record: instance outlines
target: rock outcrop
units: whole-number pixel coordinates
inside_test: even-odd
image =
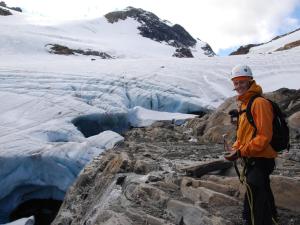
[[[204,51],[204,54],[210,57],[215,56],[216,55],[209,44],[206,44],[200,48]]]
[[[74,49],[68,48],[68,47],[57,44],[48,44],[44,47],[48,48],[48,52],[53,54],[64,55],[76,55],[74,54],[80,55],[93,56],[97,56],[103,59],[111,59],[115,58],[111,56],[107,53],[93,50],[89,49],[88,50]]]
[[[245,190],[236,177],[226,177],[218,175],[207,175],[200,177],[190,177],[186,171],[188,165],[192,166],[199,163],[203,165],[212,160],[193,161],[193,151],[189,151],[189,147],[180,149],[179,145],[174,152],[155,144],[147,144],[125,143],[125,146],[111,150],[98,157],[82,171],[76,183],[70,188],[58,215],[52,224],[132,224],[184,224],[188,225],[205,224],[229,224],[241,224],[239,216],[241,211],[241,200],[244,194]],[[273,188],[276,198],[277,205],[285,210],[280,213],[282,224],[294,224],[289,221],[300,222],[299,212],[300,212],[298,195],[300,180],[281,176],[272,177]],[[216,146],[217,149],[221,152],[221,148]],[[201,146],[206,150],[208,151],[207,147]],[[189,153],[192,159],[188,158]],[[201,151],[200,145],[198,151]]]
[[[8,7],[4,1],[1,1],[0,4],[1,7],[5,7],[4,8],[0,8],[0,16],[7,16],[12,15],[12,13],[9,9],[20,12],[22,12],[22,9],[19,7]],[[4,9],[5,8],[7,9]]]
[[[125,11],[117,11],[106,14],[105,16],[110,23],[118,22],[120,20],[124,20],[129,17],[135,19],[142,24],[137,28],[140,30],[140,34],[144,37],[146,37],[159,42],[165,41],[167,43],[171,43],[172,46],[177,47],[191,47],[196,44],[196,40],[181,26],[177,24],[170,26],[163,21],[159,19],[156,15],[150,12],[146,11],[142,9],[132,7],[128,7]]]
[[[242,46],[241,46],[235,51],[229,54],[230,55],[237,55],[248,54],[251,48],[254,47],[266,44],[276,40],[280,38],[284,37],[300,30],[300,28],[297,29],[282,35],[279,35],[275,37],[271,40],[267,42],[255,44],[250,44]],[[289,43],[288,43],[281,47],[274,51],[279,51],[286,50],[299,46],[299,44],[300,40],[296,41],[293,42]]]
[[[178,48],[173,55],[173,57],[184,58],[193,58],[193,56],[190,49],[188,48]]]
[[[250,50],[250,48],[255,47],[263,44],[249,44],[247,45],[241,46],[235,51],[229,54],[230,55],[239,55],[248,54]]]
[[[300,40],[299,40],[297,41],[296,41],[286,44],[282,47],[281,47],[274,51],[281,51],[286,50],[300,46]]]
[[[0,9],[0,16],[8,16],[13,14],[8,10],[1,8]]]
[[[53,224],[162,224],[180,224],[180,220],[184,224],[199,224],[199,220],[204,224],[233,224],[224,217],[213,214],[204,207],[200,205],[200,199],[204,203],[214,203],[216,206],[220,201],[229,199],[237,205],[240,205],[233,197],[214,192],[207,189],[207,192],[202,194],[202,190],[189,190],[193,187],[189,184],[194,178],[185,177],[179,174],[185,174],[186,165],[190,164],[188,155],[181,157],[181,152],[175,151],[171,151],[161,145],[146,143],[125,143],[125,146],[110,151],[99,157],[84,169],[75,185],[69,191],[62,206],[59,214]],[[192,197],[192,191],[199,194],[198,199]],[[229,204],[223,202],[223,206]]]
[[[201,224],[210,225],[232,225],[241,224],[242,199],[246,190],[239,182],[230,162],[225,161],[222,156],[223,145],[206,141],[203,137],[218,141],[216,132],[220,132],[216,126],[220,126],[220,123],[228,123],[226,130],[230,130],[227,111],[235,107],[232,97],[213,113],[187,122],[181,125],[177,125],[171,122],[157,122],[149,127],[132,129],[126,133],[124,143],[99,155],[81,172],[77,180],[69,190],[53,225],[97,224],[116,225],[139,225],[143,224],[152,225],[197,225]],[[289,153],[281,154],[277,161],[277,167],[271,180],[276,203],[279,208],[280,224],[295,225],[300,223],[300,202],[299,198],[300,174],[299,139],[294,139]],[[285,106],[286,113],[292,118],[293,126],[299,129],[297,120],[299,112],[299,90],[281,89],[267,96],[278,100],[279,105]]]

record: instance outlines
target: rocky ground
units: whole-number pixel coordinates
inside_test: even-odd
[[[232,106],[232,100],[228,100],[223,106],[213,113],[202,118],[197,118],[178,125],[171,122],[158,122],[147,128],[136,128],[129,131],[125,134],[125,142],[106,152],[96,158],[82,171],[77,180],[68,192],[53,225],[77,224],[88,225],[104,224],[109,225],[161,225],[165,224],[188,225],[237,225],[241,224],[242,199],[244,194],[244,187],[239,183],[231,163],[223,159],[223,146],[219,137],[225,131],[230,138],[235,127],[226,122],[228,117],[226,113]],[[294,124],[291,130],[292,144],[290,152],[284,152],[277,158],[277,167],[272,178],[272,187],[279,212],[281,225],[293,225],[300,224],[300,148],[298,119],[292,119]],[[292,93],[284,91],[283,97],[289,101],[288,112],[289,118],[298,112],[299,98],[293,98],[299,91]]]

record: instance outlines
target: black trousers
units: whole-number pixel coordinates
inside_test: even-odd
[[[274,159],[262,158],[252,158],[246,160],[246,170],[245,175],[248,186],[247,191],[245,195],[244,202],[243,218],[246,222],[247,225],[252,225],[251,214],[251,208],[250,208],[248,196],[252,196],[253,202],[253,207],[252,211],[254,216],[254,225],[273,225],[273,219],[277,220],[277,212],[272,191],[270,185],[270,175],[273,171],[275,167],[275,163]],[[250,192],[249,187],[251,190]]]

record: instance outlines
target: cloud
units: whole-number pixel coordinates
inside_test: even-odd
[[[193,19],[197,21],[197,26],[189,27],[193,34],[197,34],[201,40],[208,41],[217,52],[221,48],[223,49],[251,43],[267,41],[276,36],[281,27],[285,27],[285,30],[290,30],[295,28],[295,24],[298,24],[299,19],[288,19],[290,15],[300,1],[292,0],[242,0],[228,0],[224,1],[214,0],[202,1],[202,7],[199,7],[198,10],[193,8],[191,14],[195,14]],[[202,15],[200,16],[196,16],[197,13]]]
[[[181,25],[187,29],[193,36],[209,43],[215,51],[246,44],[268,41],[279,33],[291,31],[299,26],[299,18],[290,17],[297,4],[300,8],[300,0],[188,0],[184,1],[180,0],[104,0],[87,0],[83,1],[71,0],[23,0],[6,0],[7,4],[24,5],[27,9],[44,14],[51,14],[57,18],[64,17],[69,19],[74,18],[81,18],[85,16],[92,17],[99,17],[108,12],[114,10],[121,10],[128,6],[139,7],[152,12],[161,18]]]

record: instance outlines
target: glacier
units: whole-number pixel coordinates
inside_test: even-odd
[[[283,87],[299,89],[300,77],[300,47],[280,52],[264,52],[262,46],[257,54],[254,50],[248,55],[225,57],[208,57],[200,52],[200,42],[192,52],[197,58],[179,59],[171,57],[174,50],[171,46],[141,37],[137,31],[138,22],[130,19],[109,25],[104,19],[99,19],[61,24],[55,24],[42,18],[35,18],[27,14],[16,13],[12,16],[1,18],[0,53],[0,198],[0,224],[8,222],[9,213],[20,204],[28,200],[48,198],[62,200],[66,191],[76,178],[84,166],[94,157],[123,142],[122,133],[131,127],[140,127],[147,126],[158,120],[183,120],[214,109],[220,105],[225,99],[234,95],[229,75],[231,68],[240,63],[247,64],[253,69],[255,80],[262,85],[265,91],[272,91]],[[45,45],[55,43],[74,48],[100,50],[107,52],[118,58],[106,60],[95,57],[79,55],[52,55],[48,51]],[[272,42],[272,50],[281,47],[275,45],[282,42]],[[293,33],[293,38],[300,33]]]

